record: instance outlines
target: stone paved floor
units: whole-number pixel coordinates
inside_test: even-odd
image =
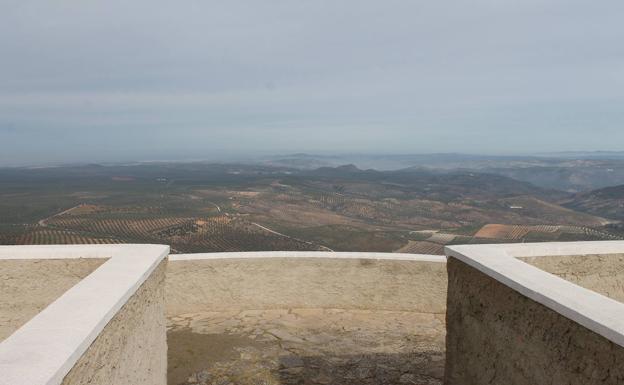
[[[169,385],[194,384],[209,385],[338,384],[442,384],[444,365],[445,331],[443,314],[427,314],[408,312],[324,309],[258,310],[186,314],[170,318],[168,328],[169,360]]]

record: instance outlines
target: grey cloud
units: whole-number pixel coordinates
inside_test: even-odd
[[[624,2],[612,0],[596,2],[576,0],[513,0],[457,2],[422,1],[234,0],[219,2],[193,1],[31,1],[2,0],[0,23],[0,122],[10,122],[14,130],[0,129],[1,162],[92,160],[84,157],[135,159],[225,153],[304,151],[469,152],[524,152],[565,150],[620,149],[623,142],[624,62],[622,14]],[[100,145],[85,153],[75,148],[90,148],[92,142]]]

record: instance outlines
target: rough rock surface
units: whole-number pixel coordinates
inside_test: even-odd
[[[191,384],[206,385],[247,384],[251,385],[328,384],[441,384],[444,366],[444,343],[445,331],[443,314],[428,314],[402,311],[383,311],[304,308],[287,309],[203,312],[170,317],[168,331],[169,355],[169,385]]]
[[[497,384],[504,385],[573,385],[624,384],[624,348],[591,331],[554,311],[526,297],[455,258],[449,258],[447,265],[449,277],[445,385]]]
[[[100,266],[107,259],[93,259],[86,258],[82,259],[0,260],[0,342],[6,338],[68,290]]]
[[[163,261],[105,327],[100,334],[67,375],[61,384],[66,385],[166,385],[167,360],[166,355],[167,351],[164,288],[166,261]]]

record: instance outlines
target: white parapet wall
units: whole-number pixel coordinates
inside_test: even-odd
[[[452,246],[446,248],[447,256],[377,253],[297,252],[266,252],[171,255],[167,260],[168,246],[154,245],[58,246],[0,246],[0,286],[5,296],[0,317],[0,385],[105,385],[165,385],[167,376],[166,318],[205,312],[277,311],[294,308],[369,310],[434,314],[447,327],[445,385],[482,384],[624,384],[624,304],[617,300],[624,297],[623,280],[624,242],[590,242]],[[27,292],[33,293],[34,298],[21,297]]]
[[[238,252],[226,253],[171,255],[169,259],[167,278],[167,315],[175,315],[204,311],[215,311],[249,309],[308,308],[324,308],[402,310],[426,313],[444,313],[446,308],[446,256],[387,253],[293,252]]]
[[[540,383],[581,385],[624,383],[624,304],[613,298],[622,298],[622,265],[624,250],[624,241],[602,241],[598,242],[581,242],[455,246],[447,247],[449,280],[447,317],[446,385],[457,385],[478,383],[531,385]]]
[[[30,267],[29,261],[48,266],[56,266],[50,261],[98,260],[87,264],[68,262],[68,266],[90,265],[78,268],[82,273],[75,282],[65,278],[68,287],[56,287],[58,298],[50,298],[51,303],[33,302],[34,304],[15,310],[21,317],[33,317],[19,321],[21,326],[0,343],[0,385],[108,384],[123,385],[129,384],[166,385],[166,331],[164,315],[164,282],[169,246],[155,245],[107,245],[100,246],[0,246],[0,272],[10,278],[13,273],[18,278]],[[19,279],[8,279],[6,285],[20,285]],[[38,306],[45,307],[39,313],[29,314]],[[77,267],[67,267],[64,271],[71,273],[76,271]],[[3,267],[2,262],[13,262]]]

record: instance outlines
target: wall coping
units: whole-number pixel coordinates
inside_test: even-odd
[[[590,330],[606,338],[624,348],[624,304],[547,272],[518,259],[524,257],[536,257],[586,255],[607,255],[624,253],[624,241],[596,241],[594,242],[568,242],[449,246],[445,248],[446,254],[471,266],[531,299],[580,324]]]
[[[418,254],[394,253],[346,252],[328,252],[314,251],[310,252],[274,251],[268,252],[230,252],[208,253],[186,254],[173,254],[168,257],[170,261],[214,260],[229,259],[252,259],[275,258],[314,258],[337,259],[366,259],[389,260],[399,260],[446,263],[446,256]]]
[[[169,254],[169,246],[159,245],[104,245],[68,246],[56,245],[54,246],[0,246],[0,260],[19,259],[65,259],[88,258],[109,258],[106,262],[62,295],[6,339],[0,343],[0,385],[58,385],[94,341],[108,323],[151,274],[154,270]]]

